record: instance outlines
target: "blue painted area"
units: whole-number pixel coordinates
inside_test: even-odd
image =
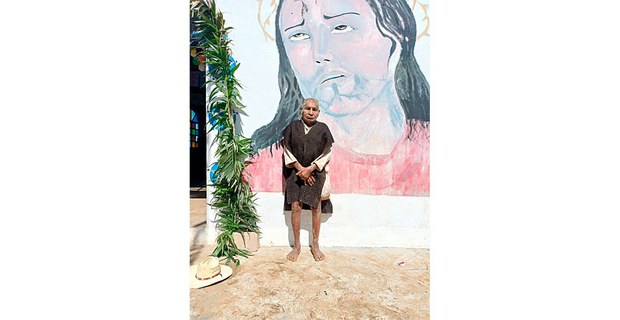
[[[230,70],[231,70],[236,66],[238,62],[231,56],[229,56],[229,60],[231,63],[229,69]]]
[[[218,109],[210,109],[208,115],[210,125],[213,126],[215,130],[220,131],[224,129],[224,125],[222,124],[217,124],[217,118],[223,116],[222,111]]]
[[[219,177],[216,173],[217,169],[219,168],[219,164],[217,162],[212,164],[208,171],[209,171],[209,178],[212,183],[215,183],[216,181]]]

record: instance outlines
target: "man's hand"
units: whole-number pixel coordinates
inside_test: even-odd
[[[296,174],[297,176],[301,178],[305,181],[309,178],[314,170],[314,164],[310,165],[312,166],[306,167],[302,167]]]
[[[301,179],[305,181],[305,183],[311,186],[313,186],[316,181],[315,177],[312,176],[313,171],[319,168],[314,163],[308,167],[304,167],[302,166],[297,162],[293,164],[297,170],[296,176],[300,177]]]

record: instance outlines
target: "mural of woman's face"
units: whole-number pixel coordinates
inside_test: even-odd
[[[365,0],[282,0],[282,4],[278,26],[281,33],[284,47],[304,97],[314,97],[320,100],[325,113],[336,117],[362,112],[389,87],[393,85],[393,72],[390,67],[390,49],[393,42],[381,34],[377,28],[375,14]],[[398,57],[399,46],[393,56]]]

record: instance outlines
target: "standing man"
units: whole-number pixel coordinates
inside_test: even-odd
[[[306,204],[312,209],[312,239],[311,252],[316,262],[325,260],[325,256],[319,249],[319,238],[321,218],[321,212],[320,207],[322,190],[326,180],[326,174],[325,167],[331,158],[331,147],[334,141],[331,133],[326,124],[317,121],[320,111],[318,101],[313,98],[304,99],[301,109],[301,120],[294,120],[284,129],[283,134],[284,157],[285,165],[283,172],[285,183],[285,201],[292,206],[291,219],[295,243],[293,249],[286,257],[291,261],[296,261],[300,252],[300,222],[302,205]]]

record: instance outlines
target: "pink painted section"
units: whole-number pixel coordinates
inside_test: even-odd
[[[247,171],[250,175],[250,184],[254,192],[282,192],[283,177],[282,174],[283,159],[282,161],[283,152],[283,148],[276,149],[275,146],[272,148],[273,156],[268,148],[261,150],[258,155],[252,159],[252,164],[247,167]]]
[[[430,191],[429,141],[428,128],[419,133],[417,137],[426,137],[411,140],[402,138],[390,155],[380,156],[358,154],[334,145],[330,166],[332,193],[353,193],[377,195],[416,196],[428,196]],[[267,149],[263,150],[253,159],[254,163],[248,167],[248,172],[252,175],[251,184],[255,192],[282,192],[282,149],[272,149],[273,157]]]

